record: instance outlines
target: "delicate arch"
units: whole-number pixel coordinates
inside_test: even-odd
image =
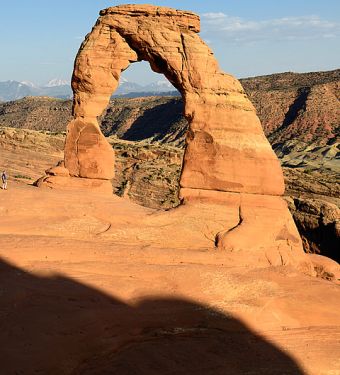
[[[180,183],[184,195],[190,194],[190,189],[198,189],[278,195],[282,194],[284,189],[282,173],[279,163],[264,134],[254,108],[246,96],[239,82],[233,77],[220,71],[217,62],[208,46],[201,40],[198,34],[200,27],[199,17],[192,13],[163,7],[124,5],[101,10],[98,21],[81,46],[76,58],[72,82],[74,97],[73,113],[75,118],[68,126],[68,130],[65,151],[65,165],[72,176],[90,178],[109,179],[113,177],[113,152],[100,131],[97,120],[107,105],[112,94],[117,87],[120,75],[132,62],[147,60],[154,71],[164,74],[182,94],[184,101],[185,115],[189,123],[186,149]]]
[[[264,134],[254,108],[245,94],[239,82],[233,77],[220,71],[212,52],[199,36],[199,18],[195,14],[162,7],[124,5],[103,10],[96,24],[81,46],[76,58],[72,82],[74,97],[73,109],[74,119],[68,124],[64,162],[47,171],[47,175],[37,181],[37,186],[44,186],[77,189],[89,189],[98,193],[113,194],[110,180],[114,174],[114,151],[100,131],[97,120],[108,103],[113,91],[117,88],[121,72],[133,62],[146,59],[155,71],[163,74],[181,91],[184,101],[184,113],[189,123],[189,127],[180,183],[180,193],[185,205],[172,213],[181,217],[191,210],[189,206],[208,202],[212,207],[223,204],[227,216],[231,216],[236,224],[215,234],[215,243],[218,248],[233,254],[243,262],[263,262],[273,265],[295,265],[307,272],[313,273],[311,264],[303,250],[301,240],[286,204],[280,196],[285,191],[281,167]]]

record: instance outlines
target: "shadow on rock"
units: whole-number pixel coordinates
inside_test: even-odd
[[[194,302],[164,297],[145,299],[129,305],[95,289],[62,276],[46,277],[31,274],[2,260],[0,266],[0,318],[1,375],[17,374],[101,374],[149,374],[303,374],[297,364],[287,355],[261,337],[252,332],[238,320],[208,307]]]
[[[151,138],[155,141],[167,140],[170,133],[173,140],[184,138],[188,125],[187,121],[183,117],[183,102],[177,98],[173,98],[164,103],[158,104],[151,108],[145,110],[142,116],[137,118],[123,136],[121,139],[133,141],[139,141]]]

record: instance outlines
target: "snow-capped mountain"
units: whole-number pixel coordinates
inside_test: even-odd
[[[55,78],[53,79],[52,79],[46,84],[42,87],[49,87],[65,86],[69,86],[70,84],[70,82],[66,80],[62,79]]]
[[[120,77],[119,84],[119,86],[128,82],[130,82],[124,77]]]
[[[20,99],[27,96],[44,96],[60,98],[66,99],[71,98],[72,94],[71,88],[69,84],[57,85],[56,82],[50,86],[39,86],[31,82],[27,81],[18,82],[18,81],[11,80],[9,81],[0,82],[0,101],[8,101]]]
[[[9,81],[0,82],[0,101],[8,101],[20,99],[26,96],[44,96],[67,99],[72,97],[72,92],[70,84],[67,80],[56,78],[54,78],[44,85],[37,85],[29,81],[24,81],[20,82],[11,80]],[[152,82],[147,85],[142,85],[135,82],[131,82],[125,78],[121,76],[118,89],[112,94],[116,97],[125,96],[131,96],[136,97],[140,96],[161,95],[178,95],[177,90],[172,86],[170,82],[163,80]]]
[[[30,81],[21,81],[20,84],[28,86],[34,88],[38,88],[38,86],[32,82]]]
[[[137,83],[128,81],[125,77],[121,77],[118,88],[113,94],[114,97],[125,96],[143,96],[164,94],[168,95],[172,95],[178,92],[169,81],[163,80],[156,81],[146,85],[142,85]]]
[[[162,90],[174,89],[173,85],[168,81],[164,80],[161,80],[154,82],[148,85],[148,87],[157,89]]]
[[[119,85],[117,89],[114,93],[114,94],[121,95],[125,95],[131,92],[137,92],[142,90],[143,86],[139,84],[134,82],[130,82],[130,81],[123,77],[121,77],[119,81]]]
[[[23,97],[32,95],[33,88],[23,83],[17,81],[11,80],[8,81],[0,82],[0,100],[3,101],[7,101],[19,99]]]

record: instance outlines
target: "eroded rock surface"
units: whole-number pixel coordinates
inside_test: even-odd
[[[208,201],[199,205],[182,206],[169,212],[155,211],[114,196],[99,196],[92,191],[61,191],[57,189],[36,189],[29,185],[11,183],[9,191],[0,191],[0,271],[1,297],[0,342],[2,357],[1,369],[3,374],[126,374],[136,373],[143,375],[162,374],[164,369],[170,374],[287,374],[335,374],[339,368],[340,348],[340,288],[335,283],[307,276],[291,267],[262,267],[267,263],[255,264],[248,253],[212,251],[215,232],[238,222],[238,194],[234,193],[235,209]],[[313,256],[313,262],[327,278],[339,277],[339,266],[334,262]]]
[[[118,85],[120,74],[133,62],[141,60],[149,61],[152,69],[165,75],[184,96],[184,113],[189,122],[186,151],[180,185],[185,188],[202,189],[280,195],[283,191],[283,182],[282,173],[278,162],[264,135],[254,108],[246,96],[241,85],[235,78],[220,71],[217,62],[208,46],[203,42],[197,34],[200,28],[198,16],[192,13],[165,8],[146,6],[118,6],[104,10],[90,34],[86,38],[80,49],[76,59],[72,85],[74,92],[74,116],[85,124],[97,126],[97,118],[107,106],[111,95]],[[71,175],[94,178],[108,178],[102,166],[98,166],[96,176],[81,164],[77,153],[70,155],[70,150],[75,150],[74,141],[81,145],[77,138],[78,130],[74,130],[75,126],[72,122],[69,126],[65,152],[65,165],[70,171]],[[106,160],[96,160],[95,163],[106,165]]]
[[[163,73],[181,93],[184,101],[184,115],[189,123],[180,181],[180,196],[186,205],[198,205],[210,199],[228,207],[240,219],[215,235],[217,247],[229,252],[248,251],[255,255],[256,261],[265,258],[269,264],[281,265],[292,264],[307,270],[310,264],[303,253],[302,244],[285,202],[279,197],[284,191],[283,174],[278,160],[265,136],[253,106],[247,97],[240,83],[232,76],[221,72],[211,50],[198,36],[200,29],[199,17],[192,13],[163,7],[125,5],[102,10],[96,24],[81,46],[76,58],[72,84],[74,94],[73,109],[74,119],[68,125],[65,149],[65,165],[71,177],[100,180],[110,180],[113,176],[114,152],[99,129],[98,118],[108,105],[112,93],[118,86],[120,75],[132,62],[147,60],[154,72]],[[44,178],[44,183],[53,185],[58,176]]]
[[[337,205],[331,203],[323,200],[304,197],[296,197],[288,200],[289,206],[300,233],[303,239],[306,252],[321,254],[332,258],[338,262],[340,262],[340,210]]]

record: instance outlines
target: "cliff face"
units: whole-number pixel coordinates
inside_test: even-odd
[[[241,80],[243,86],[256,108],[264,129],[275,149],[278,143],[297,138],[304,142],[317,142],[321,144],[325,144],[339,133],[340,119],[340,109],[339,105],[340,91],[340,69],[332,71],[300,74],[292,73],[275,74],[267,76],[250,78]]]
[[[336,170],[339,174],[340,168],[338,159],[339,153],[340,113],[340,70],[324,72],[300,74],[288,73],[252,78],[241,81],[248,95],[256,108],[266,134],[271,143],[274,150],[281,160],[282,166],[293,167],[308,167],[315,169]]]

